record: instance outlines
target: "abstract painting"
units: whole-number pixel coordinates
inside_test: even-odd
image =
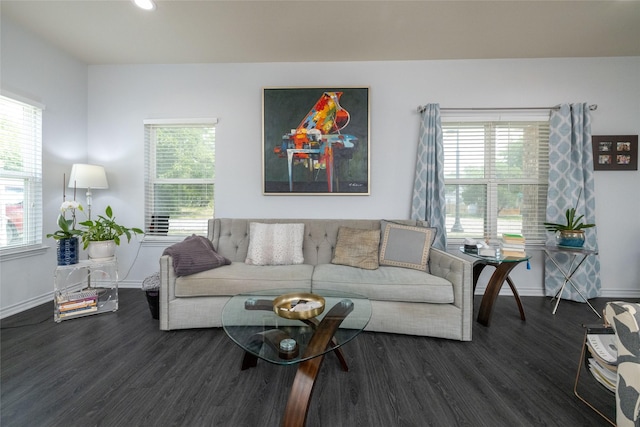
[[[329,88],[323,87],[303,88],[263,88],[263,194],[268,195],[292,195],[311,194],[334,195],[370,195],[369,98],[369,88],[362,87]]]

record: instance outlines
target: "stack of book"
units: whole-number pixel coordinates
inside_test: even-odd
[[[71,293],[58,295],[57,299],[59,314],[60,318],[66,318],[85,314],[97,311],[97,302],[98,298],[97,291],[93,290],[85,290]]]
[[[519,234],[514,234],[504,233],[501,238],[500,247],[503,257],[526,257],[525,246],[525,237]]]
[[[589,368],[594,378],[608,389],[615,392],[617,380],[617,349],[615,343],[615,334],[587,334],[587,347],[591,356],[588,360]]]

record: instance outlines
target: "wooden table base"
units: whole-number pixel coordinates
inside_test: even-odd
[[[510,279],[509,274],[520,262],[503,262],[498,264],[479,262],[473,266],[473,276],[474,292],[476,287],[478,279],[482,271],[487,265],[491,265],[496,268],[488,283],[483,296],[478,314],[477,321],[483,325],[489,326],[492,313],[493,306],[503,284],[506,280],[512,291],[520,312],[521,320],[526,320],[523,307],[516,288],[512,280]]]
[[[314,384],[319,372],[324,356],[324,351],[337,345],[334,335],[347,315],[353,311],[353,302],[346,300],[336,304],[319,323],[315,318],[304,322],[316,328],[314,333],[302,357],[303,358],[312,357],[299,364],[286,407],[282,423],[282,427],[301,427],[305,425]],[[286,335],[282,331],[274,330],[258,334],[253,338],[273,345]],[[246,351],[242,365],[242,370],[256,366],[258,357]],[[337,348],[333,351],[337,356],[343,369],[347,371],[348,367],[341,349]]]

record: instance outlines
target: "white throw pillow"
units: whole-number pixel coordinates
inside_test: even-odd
[[[302,264],[304,260],[302,251],[304,235],[304,224],[269,224],[250,222],[250,237],[247,257],[244,263],[255,265],[281,265]]]

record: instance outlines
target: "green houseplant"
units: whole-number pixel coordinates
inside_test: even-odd
[[[587,223],[583,222],[584,215],[576,216],[576,208],[571,207],[565,211],[566,224],[553,223],[549,222],[545,222],[544,225],[547,230],[556,233],[556,241],[559,246],[578,247],[583,247],[585,239],[584,229],[594,227],[596,224]]]
[[[581,230],[586,228],[590,228],[595,226],[595,224],[581,222],[585,215],[581,215],[576,218],[576,208],[570,208],[565,211],[566,224],[562,224],[546,222],[544,223],[545,227],[548,231],[552,231],[556,232],[561,231],[572,231]]]
[[[82,207],[76,200],[71,201],[63,201],[57,221],[59,229],[52,233],[46,235],[47,238],[52,238],[56,240],[57,252],[57,265],[69,265],[78,263],[78,238],[82,235],[82,231],[75,228],[76,224],[76,210],[84,211]],[[65,218],[68,210],[71,214],[71,219]]]
[[[82,231],[75,228],[76,222],[76,217],[75,210],[77,209],[83,211],[82,205],[75,201],[64,201],[61,206],[57,222],[59,229],[53,233],[45,235],[48,238],[52,238],[56,240],[66,239],[81,236]],[[71,219],[66,219],[66,212],[71,210]]]
[[[83,248],[87,249],[92,242],[104,242],[113,241],[114,246],[118,246],[121,242],[121,237],[124,235],[129,243],[133,234],[144,234],[143,230],[134,227],[130,228],[116,223],[111,206],[107,206],[104,215],[98,215],[98,219],[84,221],[79,224],[84,227],[81,233]],[[89,256],[93,258],[97,258],[92,256],[90,251]]]

